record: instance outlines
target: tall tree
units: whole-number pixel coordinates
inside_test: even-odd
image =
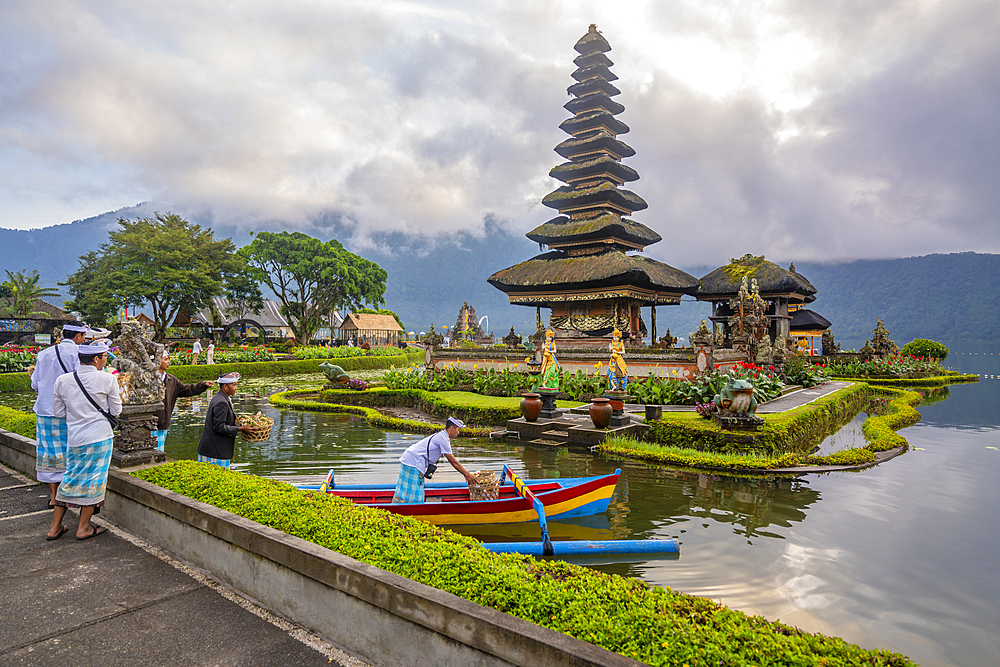
[[[152,309],[157,339],[165,338],[167,328],[181,310],[192,314],[205,306],[211,298],[222,294],[225,278],[240,269],[243,264],[235,253],[235,248],[230,239],[216,240],[213,232],[171,213],[164,214],[156,213],[154,218],[119,219],[120,229],[109,232],[109,239],[98,248],[95,266],[102,272],[102,279],[85,282],[96,292],[93,298],[110,299],[131,304],[149,303]],[[69,281],[79,278],[82,286],[86,263]]]
[[[50,297],[57,297],[61,295],[53,289],[45,288],[40,285],[40,277],[37,270],[28,275],[20,271],[14,272],[6,271],[8,279],[3,282],[3,291],[6,297],[2,310],[6,315],[22,318],[48,315],[43,311],[34,310],[35,300]]]
[[[335,239],[325,243],[305,234],[284,232],[278,233],[260,232],[251,244],[241,249],[240,253],[258,272],[259,277],[276,295],[282,304],[282,309],[296,338],[305,344],[313,337],[330,313],[343,308],[352,309],[363,304],[378,306],[383,304],[387,274],[379,266],[348,251]]]
[[[264,306],[264,300],[261,292],[256,270],[246,265],[244,257],[240,256],[241,268],[228,277],[225,286],[225,293],[228,303],[225,314],[238,320],[244,319],[251,314],[259,314]]]
[[[107,275],[111,268],[112,258],[100,256],[96,251],[91,251],[79,258],[80,266],[77,271],[67,277],[66,281],[57,284],[66,287],[72,299],[63,303],[66,310],[79,312],[84,321],[94,326],[105,326],[123,304],[107,281]]]

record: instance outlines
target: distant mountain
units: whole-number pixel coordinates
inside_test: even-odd
[[[970,343],[995,345],[1000,333],[1000,255],[967,253],[829,264],[797,262],[797,270],[818,289],[817,300],[808,307],[832,321],[834,334],[845,350],[863,346],[879,317],[883,318],[894,340],[901,345],[916,337],[927,337],[950,345]],[[427,331],[432,322],[438,330],[455,324],[460,307],[467,300],[491,331],[502,337],[511,329],[527,332],[534,330],[535,308],[509,305],[506,295],[485,282],[490,274],[539,254],[538,244],[490,225],[482,236],[461,233],[435,244],[418,244],[399,234],[377,238],[379,250],[358,252],[387,270],[386,307],[398,313],[409,331]],[[151,215],[155,208],[148,203],[71,223],[33,230],[0,229],[0,270],[38,270],[46,287],[55,287],[79,266],[78,257],[105,241],[118,218]],[[685,337],[710,313],[709,305],[698,302],[685,302],[675,307],[660,307],[657,311],[658,334],[669,328],[674,335]],[[307,232],[324,240],[349,237],[336,222],[324,221],[322,226]],[[212,225],[217,237],[230,237],[239,247],[250,241],[249,232]],[[721,257],[717,266],[678,267],[699,278],[728,260]],[[649,326],[647,307],[642,314]],[[206,222],[190,218],[206,227]]]

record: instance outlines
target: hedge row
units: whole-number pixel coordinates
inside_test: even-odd
[[[362,406],[327,402],[296,400],[298,396],[316,394],[311,390],[292,390],[274,394],[269,397],[270,403],[277,408],[330,413],[355,414],[365,417],[370,425],[377,428],[401,432],[423,434],[432,434],[445,428],[443,422],[439,424],[390,417],[373,408]],[[460,435],[464,437],[488,437],[492,429],[479,427],[468,427],[461,430]],[[385,393],[380,391],[367,393]]]
[[[19,372],[17,373],[8,373],[0,374],[0,392],[26,392],[31,391],[31,380],[29,374],[25,372]]]
[[[791,452],[769,454],[758,452],[743,453],[724,449],[709,451],[658,439],[678,430],[652,423],[655,442],[642,442],[629,438],[610,438],[594,449],[617,456],[677,466],[735,471],[760,471],[801,466],[859,465],[876,461],[878,452],[907,446],[906,440],[894,431],[915,424],[921,416],[913,407],[921,402],[920,394],[888,388],[874,388],[864,384],[853,386],[842,396],[835,394],[820,399],[810,406],[805,406],[776,417],[766,415],[763,430],[770,430],[765,435],[772,438],[803,432],[809,423],[825,427],[848,421],[875,395],[885,395],[891,399],[883,414],[872,414],[865,422],[862,429],[868,444],[864,447],[846,450],[822,456]],[[711,441],[721,429],[705,420],[702,428],[706,434],[704,441]],[[697,437],[696,428],[687,424],[688,432],[684,434],[689,440]],[[664,422],[675,417],[665,415]]]
[[[319,365],[325,361],[338,365],[346,371],[359,370],[387,369],[395,365],[404,365],[409,362],[405,354],[396,356],[369,356],[345,358],[334,360],[315,359],[287,361],[255,362],[244,362],[208,365],[192,365],[170,366],[170,372],[183,382],[189,383],[208,380],[214,380],[221,375],[236,371],[246,378],[265,377],[312,373],[322,374]]]
[[[653,665],[871,665],[906,667],[914,664],[904,656],[880,650],[867,650],[837,638],[803,632],[793,627],[729,609],[707,599],[678,593],[666,587],[650,587],[638,580],[599,572],[561,561],[539,561],[529,556],[490,553],[476,540],[439,527],[316,492],[300,491],[285,483],[258,478],[191,461],[179,461],[134,473],[137,477],[335,551],[371,565]]]
[[[840,380],[856,382],[861,381],[874,386],[904,387],[934,387],[957,383],[977,382],[981,377],[975,374],[952,374],[954,375],[936,376],[910,379],[902,378],[833,378]]]
[[[359,392],[348,390],[324,390],[319,394],[318,401],[322,402],[371,407],[407,407],[421,410],[443,420],[452,415],[467,424],[482,426],[505,425],[508,420],[520,418],[521,414],[520,407],[516,404],[512,406],[478,407],[465,405],[444,399],[432,392],[416,389],[408,389],[385,390]]]
[[[34,414],[24,412],[16,409],[0,406],[0,429],[6,430],[32,439],[36,439],[36,418]]]

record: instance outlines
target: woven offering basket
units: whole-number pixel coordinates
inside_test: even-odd
[[[500,482],[495,472],[490,470],[472,472],[472,476],[476,479],[476,483],[469,483],[469,492],[471,501],[489,500],[494,500],[498,499]]]
[[[237,426],[248,425],[253,427],[251,431],[247,432],[240,432],[244,439],[249,442],[262,442],[269,438],[274,422],[271,418],[262,415],[258,415],[254,417],[246,416],[240,416],[237,420]]]

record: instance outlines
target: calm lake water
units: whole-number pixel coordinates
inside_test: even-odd
[[[694,473],[601,458],[584,449],[544,448],[485,440],[460,440],[455,453],[469,469],[498,468],[504,462],[531,478],[583,476],[624,469],[618,492],[607,515],[549,524],[554,539],[677,538],[681,544],[680,558],[644,558],[587,565],[711,599],[740,610],[860,644],[902,652],[925,666],[953,665],[976,666],[1000,664],[1000,532],[995,527],[1000,506],[1000,380],[987,378],[976,384],[955,385],[930,397],[920,409],[922,422],[902,431],[912,450],[880,466],[862,472],[751,479]],[[295,482],[316,483],[332,466],[343,483],[395,481],[400,452],[420,436],[374,430],[354,417],[277,411],[259,393],[266,393],[263,383],[241,385],[248,393],[235,401],[239,413],[262,411],[277,420],[270,441],[258,444],[238,443],[233,469]],[[209,394],[179,402],[166,445],[168,457],[194,459]],[[500,527],[467,527],[462,531],[485,540],[534,539],[538,534],[537,523]],[[947,360],[952,369],[1000,376],[1000,358],[968,354]],[[821,446],[826,452],[862,442],[862,414]],[[434,481],[461,478],[445,463]]]

